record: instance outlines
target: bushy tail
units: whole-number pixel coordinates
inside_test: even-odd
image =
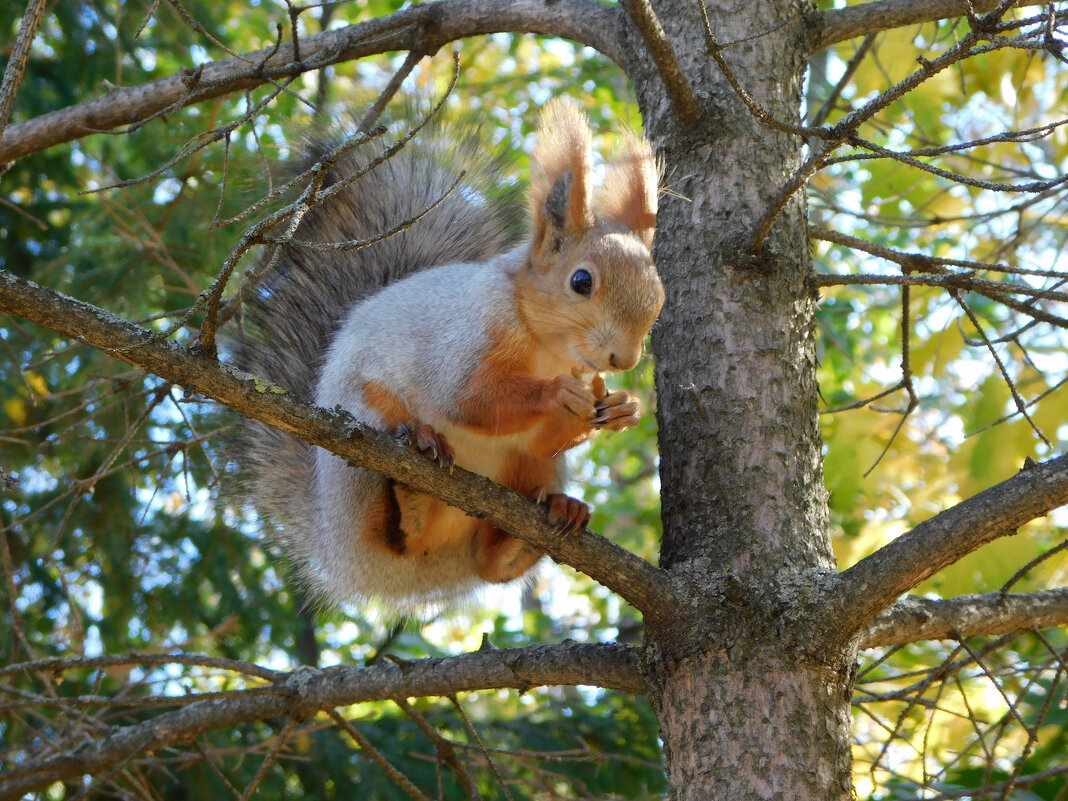
[[[432,122],[400,151],[307,212],[294,237],[299,240],[322,243],[372,239],[421,214],[445,195],[463,172],[465,178],[443,201],[410,227],[376,243],[354,251],[321,251],[298,246],[288,246],[246,304],[241,336],[232,349],[236,367],[277,384],[303,400],[313,400],[318,372],[330,341],[348,309],[363,297],[414,272],[441,264],[484,260],[512,246],[521,232],[523,213],[519,188],[501,180],[502,154],[471,126],[459,127]],[[251,420],[245,424],[235,451],[241,495],[251,498],[266,529],[280,539],[296,562],[315,557],[316,523],[313,481],[313,449],[307,443]],[[326,179],[322,192],[365,169],[386,151],[386,144],[376,140],[344,154]],[[332,150],[330,144],[319,143],[309,148],[308,165]]]

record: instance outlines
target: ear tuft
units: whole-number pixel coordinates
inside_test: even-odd
[[[536,171],[531,183],[530,198],[534,224],[534,247],[540,250],[548,242],[578,235],[593,226],[591,175],[592,166],[591,135],[586,117],[577,102],[568,98],[555,98],[543,108],[534,157]]]
[[[647,140],[630,132],[624,134],[624,143],[621,155],[615,159],[607,173],[604,184],[598,196],[598,212],[601,219],[621,225],[634,233],[650,249],[652,245],[658,204],[658,191],[659,171],[651,146]]]

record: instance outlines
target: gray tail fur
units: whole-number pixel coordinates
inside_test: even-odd
[[[354,251],[320,251],[289,245],[246,303],[242,330],[232,347],[235,366],[277,384],[303,400],[313,399],[322,359],[347,310],[360,299],[419,270],[447,263],[482,261],[511,247],[521,235],[523,211],[520,187],[501,178],[506,155],[488,143],[476,127],[432,122],[400,151],[306,213],[294,238],[323,243],[374,238],[417,216],[445,195],[463,172],[467,175],[448,197],[410,227],[376,243]],[[252,500],[266,532],[279,539],[288,553],[299,561],[315,556],[316,524],[313,482],[313,448],[301,440],[254,421],[247,421],[235,444],[239,495]],[[322,191],[365,169],[385,152],[386,145],[376,139],[344,154],[327,178]],[[321,141],[309,147],[307,166],[331,151],[333,145]]]

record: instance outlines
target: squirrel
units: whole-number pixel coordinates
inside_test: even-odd
[[[587,118],[575,101],[554,99],[542,111],[528,196],[532,231],[516,243],[508,185],[499,177],[499,163],[475,137],[438,130],[417,139],[304,215],[294,239],[328,243],[373,237],[446,198],[406,230],[354,252],[323,251],[290,245],[245,306],[245,323],[251,332],[234,354],[239,366],[329,408],[340,406],[368,425],[407,434],[412,445],[445,466],[462,465],[548,506],[548,520],[567,533],[585,528],[591,514],[585,503],[561,493],[567,480],[565,453],[601,429],[622,430],[638,423],[641,404],[629,392],[606,392],[601,373],[634,368],[665,296],[650,253],[655,225],[659,174],[650,144],[638,135],[625,134],[623,150],[595,194],[592,184],[591,134]],[[330,603],[353,601],[392,613],[420,615],[454,606],[488,583],[506,583],[524,576],[543,554],[522,540],[374,471],[353,467],[337,456],[261,424],[248,422],[239,463],[260,516],[276,533],[313,595]],[[342,155],[322,191],[371,162],[364,150]],[[463,169],[463,183],[447,193]]]

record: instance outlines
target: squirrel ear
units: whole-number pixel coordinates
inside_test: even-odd
[[[564,238],[580,234],[593,226],[591,176],[592,164],[591,135],[586,117],[576,102],[567,98],[558,98],[549,102],[543,110],[534,157],[536,172],[531,182],[530,197],[533,220],[533,240],[536,253],[558,249]]]
[[[619,224],[633,232],[651,250],[656,221],[659,172],[651,145],[643,138],[629,132],[624,134],[623,153],[608,170],[603,187],[598,196],[598,210],[600,217],[607,221]]]

